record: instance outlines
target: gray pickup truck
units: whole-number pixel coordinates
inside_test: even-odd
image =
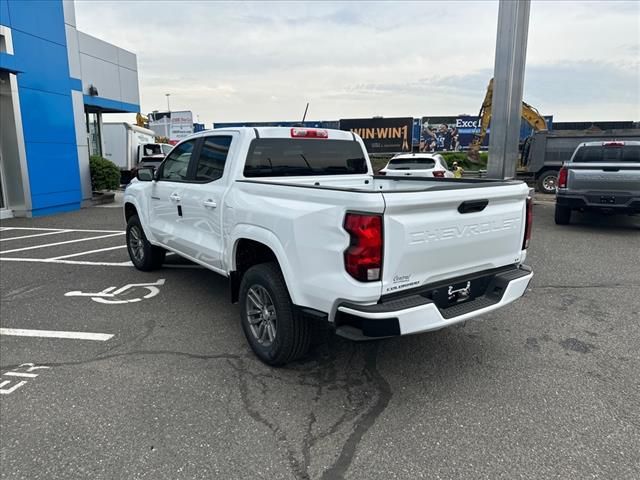
[[[640,141],[600,141],[582,143],[577,147],[570,160],[563,165],[559,172],[556,198],[555,219],[556,224],[568,224],[573,210],[588,211],[599,211],[605,213],[624,213],[629,214],[640,213]]]

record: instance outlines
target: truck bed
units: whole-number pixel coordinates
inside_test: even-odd
[[[384,176],[366,176],[354,178],[351,174],[349,176],[332,176],[320,180],[316,177],[281,177],[237,180],[237,182],[296,187],[369,193],[407,192],[455,190],[474,188],[482,188],[523,184],[520,180],[499,180],[470,178],[454,179],[449,178],[415,177],[402,177],[392,178]]]

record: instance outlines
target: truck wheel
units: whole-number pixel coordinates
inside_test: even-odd
[[[254,353],[265,363],[272,366],[279,366],[301,357],[308,352],[310,341],[310,326],[308,321],[296,315],[285,283],[279,267],[274,263],[266,263],[253,266],[244,274],[241,282],[239,295],[241,310],[241,322],[246,337]]]
[[[128,252],[133,265],[138,269],[142,271],[150,271],[159,268],[164,261],[166,252],[163,248],[152,245],[147,239],[145,235],[139,219],[137,215],[132,215],[127,223],[126,232],[126,243]]]
[[[555,212],[555,223],[559,225],[566,225],[570,223],[571,211],[570,207],[562,206],[558,206],[556,203]]]
[[[556,192],[557,181],[559,173],[557,170],[547,170],[541,174],[537,182],[537,187],[538,191],[542,193],[553,194]]]

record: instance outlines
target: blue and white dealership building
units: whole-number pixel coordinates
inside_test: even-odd
[[[92,198],[89,164],[89,155],[102,154],[102,116],[106,113],[126,113],[139,112],[139,93],[136,55],[116,46],[77,30],[73,0],[0,0],[0,214],[2,218],[13,216],[38,216],[78,209]]]

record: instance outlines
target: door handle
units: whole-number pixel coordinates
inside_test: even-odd
[[[181,196],[179,194],[175,193],[174,193],[169,196],[170,201],[171,200],[177,202],[181,200]]]
[[[488,200],[483,199],[481,200],[475,200],[462,202],[458,207],[458,211],[462,214],[483,211],[488,204]]]
[[[216,208],[217,206],[217,204],[214,200],[210,199],[209,199],[205,201],[204,200],[203,204],[205,207]]]

